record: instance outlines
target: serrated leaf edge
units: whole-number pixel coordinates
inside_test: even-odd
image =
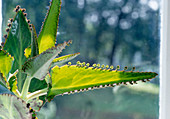
[[[7,35],[4,35],[5,41],[3,46],[5,45],[8,39],[9,33],[11,29],[13,21],[15,20],[12,18],[9,19],[10,22],[9,24],[11,24],[11,26],[8,25],[9,31],[7,32]],[[22,12],[22,13],[25,18],[26,21],[28,22],[28,20],[27,17],[24,14],[27,14],[23,12],[22,12],[22,8],[19,8],[19,10],[18,11],[17,10],[15,15],[14,18],[17,16],[18,12]],[[28,29],[30,30],[31,33],[31,28]],[[30,24],[28,23],[28,24]],[[17,7],[17,6],[16,6]],[[24,9],[24,8],[23,8]],[[2,47],[3,48],[3,47]]]
[[[140,72],[138,71],[134,72],[135,68],[134,66],[131,71],[124,71],[127,70],[127,66],[124,67],[124,70],[117,71],[121,68],[120,67],[119,65],[115,68],[117,69],[113,69],[113,68],[112,64],[109,68],[108,65],[105,67],[103,67],[103,64],[100,68],[100,64],[93,64],[93,66],[91,67],[89,67],[89,63],[86,64],[85,62],[81,63],[80,62],[79,60],[77,63],[77,65],[71,65],[69,61],[68,65],[63,65],[66,66],[75,66],[79,68],[84,68],[88,69],[89,68],[93,70],[98,70],[112,72],[112,71],[115,72],[128,72],[133,73],[131,72],[138,73],[155,73],[155,76],[151,78],[147,79],[143,79],[136,81],[123,81],[118,83],[114,83],[102,85],[102,84],[98,86],[98,85],[92,87],[76,90],[75,90],[67,92],[57,95],[53,96],[55,95],[48,96],[47,99],[48,97],[48,101],[50,101],[56,96],[63,95],[61,96],[66,95],[68,95],[81,92],[88,91],[96,89],[99,89],[109,87],[113,87],[123,85],[129,85],[127,84],[133,85],[138,83],[136,82],[142,81],[140,82],[145,82],[150,81],[155,78],[158,74],[154,72],[142,72],[144,71]],[[53,98],[50,98],[51,97]]]

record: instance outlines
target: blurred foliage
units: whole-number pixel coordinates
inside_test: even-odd
[[[91,64],[95,63],[106,64],[115,66],[120,65],[121,67],[128,66],[128,70],[131,70],[132,66],[136,66],[136,70],[143,71],[154,71],[159,73],[159,46],[160,42],[159,25],[160,20],[159,9],[159,0],[63,0],[62,4],[57,41],[58,43],[68,40],[73,40],[73,44],[69,48],[64,51],[62,55],[70,53],[80,52],[80,56],[73,61],[74,64],[76,60],[88,62]],[[113,92],[111,88],[102,89],[71,95],[59,96],[54,99],[52,103],[47,104],[38,114],[40,119],[93,119],[105,119],[103,118],[112,119],[158,119],[159,97],[157,93],[143,91],[139,91],[127,87],[122,86],[120,87],[115,87]],[[28,17],[35,26],[39,32],[41,23],[44,19],[45,14],[49,4],[47,0],[3,0],[3,34],[5,34],[5,30],[9,17],[13,17],[14,13],[12,11],[15,6],[19,4],[27,9]],[[148,90],[154,90],[156,85],[158,91],[159,77],[157,78],[153,80],[151,86],[142,87]],[[43,113],[48,112],[49,117],[43,117]]]

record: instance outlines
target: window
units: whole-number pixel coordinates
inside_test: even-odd
[[[62,53],[64,54],[80,52],[81,54],[76,60],[72,60],[73,64],[78,60],[88,62],[91,64],[96,63],[115,66],[120,65],[123,71],[124,66],[128,66],[128,70],[131,70],[134,65],[137,71],[153,71],[159,74],[160,36],[160,0],[62,0],[61,14],[60,17],[59,30],[57,40],[58,43],[72,39],[74,43]],[[119,86],[112,88],[107,88],[70,95],[58,96],[38,113],[40,119],[44,117],[44,112],[49,119],[105,119],[103,118],[112,119],[159,119],[159,76],[158,76],[148,84],[139,83],[138,85],[130,86]],[[13,17],[14,13],[12,11],[14,7],[18,4],[27,9],[28,17],[35,26],[37,31],[39,31],[46,12],[47,7],[49,0],[24,0],[20,2],[17,0],[12,1],[8,0],[3,1],[3,33],[5,33],[5,29],[7,24],[7,20],[9,17]]]

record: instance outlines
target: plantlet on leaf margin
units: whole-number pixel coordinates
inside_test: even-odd
[[[5,42],[0,51],[0,84],[7,88],[18,97],[12,96],[0,95],[1,102],[4,105],[10,104],[11,98],[13,98],[11,108],[15,108],[15,104],[21,103],[17,110],[19,114],[24,108],[29,106],[30,110],[27,114],[31,114],[27,118],[36,118],[35,111],[39,111],[40,109],[47,100],[50,101],[57,95],[69,94],[91,90],[100,88],[111,87],[122,84],[133,84],[139,81],[148,81],[158,75],[154,72],[134,72],[134,68],[130,71],[126,71],[128,67],[125,67],[123,71],[119,71],[120,67],[119,64],[114,70],[114,67],[106,65],[94,64],[92,66],[88,63],[78,61],[76,65],[74,65],[70,62],[66,65],[59,67],[58,65],[62,63],[66,62],[78,56],[81,53],[70,54],[63,56],[59,57],[58,55],[72,42],[70,41],[64,42],[63,44],[59,44],[55,47],[56,42],[56,38],[61,4],[61,0],[52,0],[50,8],[45,19],[38,37],[35,31],[34,25],[30,24],[30,20],[27,20],[25,10],[18,5],[14,11],[16,12],[14,19],[10,19],[10,23],[8,25],[9,28],[7,29],[8,35],[5,35]],[[23,116],[14,114],[14,112],[9,112],[13,115],[6,115],[6,113],[0,113],[0,117],[13,118],[19,119]],[[0,110],[7,110],[2,106],[0,106]]]

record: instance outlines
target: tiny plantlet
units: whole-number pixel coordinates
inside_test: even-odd
[[[40,109],[48,100],[49,102],[56,96],[66,94],[75,93],[101,88],[109,87],[113,87],[117,85],[124,84],[136,84],[137,81],[141,81],[145,82],[157,76],[157,73],[153,72],[135,72],[135,66],[131,71],[127,71],[128,67],[124,67],[124,70],[120,71],[120,66],[115,67],[106,65],[94,64],[91,65],[88,63],[78,61],[75,65],[68,61],[78,56],[81,53],[70,54],[63,56],[59,57],[58,55],[68,46],[73,42],[71,41],[67,41],[61,44],[56,44],[56,38],[58,26],[59,17],[61,5],[61,0],[52,0],[51,4],[41,29],[39,35],[37,35],[34,25],[26,18],[27,14],[23,12],[27,11],[19,6],[18,6],[13,10],[17,13],[13,19],[9,19],[8,28],[6,29],[7,35],[4,35],[5,43],[2,43],[0,49],[0,84],[11,91],[14,95],[8,94],[4,94],[0,95],[0,116],[4,119],[33,119],[37,118],[35,112],[40,110]],[[68,62],[68,64],[61,66],[59,64],[65,63],[63,62]]]

